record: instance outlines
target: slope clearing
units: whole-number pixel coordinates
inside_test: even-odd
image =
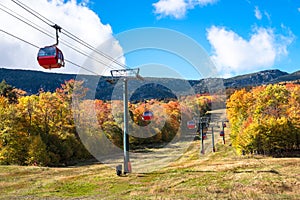
[[[165,168],[149,173],[133,173],[127,176],[119,177],[115,175],[115,170],[102,164],[95,163],[62,168],[49,168],[29,166],[0,166],[0,199],[218,199],[300,199],[300,158],[274,158],[258,156],[237,156],[230,145],[217,144],[217,153],[211,153],[205,156],[199,156],[199,141],[195,141],[182,157]]]

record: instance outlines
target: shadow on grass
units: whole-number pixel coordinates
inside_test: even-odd
[[[273,169],[269,170],[242,170],[236,171],[238,170],[234,171],[232,172],[234,173],[266,173],[279,174],[277,175],[281,174],[277,171]]]
[[[177,173],[180,170],[171,170],[169,171],[156,172],[142,173],[137,173],[136,176],[139,177],[146,177],[156,175],[164,175]],[[218,171],[210,170],[183,170],[180,172],[185,173],[218,173]]]

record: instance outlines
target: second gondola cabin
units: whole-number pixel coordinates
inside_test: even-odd
[[[224,131],[220,131],[220,136],[224,136]]]
[[[188,129],[195,129],[196,128],[196,124],[195,121],[191,120],[193,121],[188,121],[187,124]]]
[[[145,111],[142,116],[142,118],[144,121],[148,121],[152,120],[154,116],[152,111],[148,111],[150,110],[146,111]]]
[[[64,67],[64,57],[62,51],[55,45],[51,46],[48,46],[44,47],[39,50],[37,58],[39,65],[46,69],[48,69]]]

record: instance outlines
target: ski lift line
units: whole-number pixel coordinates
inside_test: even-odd
[[[0,10],[1,10],[8,14],[24,23],[37,30],[53,39],[55,39],[55,37],[51,35],[48,31],[44,30],[42,30],[43,28],[37,25],[31,21],[24,18],[22,20],[22,16],[14,12],[0,3],[0,6],[4,7],[6,9],[5,11],[4,9],[0,7]],[[88,53],[81,51],[78,50],[78,47],[72,47],[71,43],[68,42],[64,40],[61,40],[61,44],[62,43],[66,46],[79,53],[83,55],[84,56],[88,57],[101,64],[106,65],[106,63],[103,63],[105,62],[98,59],[96,59],[89,55]],[[118,69],[115,67],[107,66],[112,69]],[[12,12],[10,14],[7,10]],[[26,20],[28,21],[25,21]],[[35,27],[36,26],[38,27]]]
[[[77,42],[89,49],[99,54],[109,60],[122,67],[126,69],[130,69],[130,67],[126,66],[127,65],[121,63],[114,58],[108,55],[97,49],[91,45],[86,42],[84,42],[84,41],[73,34],[64,29],[62,29],[62,34],[63,34]]]
[[[51,33],[47,31],[38,25],[27,19],[18,14],[5,6],[4,5],[0,3],[0,6],[2,6],[3,8],[0,7],[0,10],[1,10],[6,13],[17,19],[31,27],[52,38],[55,39],[55,37],[50,34]],[[8,10],[5,10],[6,8]],[[4,7],[5,9],[3,9]]]
[[[73,65],[83,69],[95,75],[100,76],[102,76],[100,74],[96,73],[93,71],[81,66],[80,65],[73,62],[67,59],[64,59],[65,61],[71,64],[73,64]]]
[[[36,17],[40,20],[47,24],[47,25],[52,26],[54,25],[51,25],[56,23],[54,23],[50,20],[43,16],[39,13],[34,10],[23,3],[17,0],[12,0],[12,2],[13,2],[31,14]]]
[[[63,34],[77,42],[86,47],[91,49],[91,50],[95,51],[99,54],[122,67],[130,69],[129,68],[129,67],[119,62],[110,56],[98,50],[94,47],[76,36],[68,31],[62,28],[60,29],[63,30],[64,30]],[[56,24],[36,11],[24,4],[17,0],[12,0],[12,2],[13,2],[28,12],[42,21],[48,25],[54,28],[55,25],[52,24]]]
[[[0,28],[0,32],[2,32],[6,34],[19,40],[30,45],[39,49],[39,46],[36,45],[23,39],[8,32],[1,29]]]
[[[108,67],[108,68],[115,69],[116,69],[114,66],[114,68],[111,66],[107,66],[107,64],[103,61],[95,58],[91,56],[87,53],[81,50],[81,51],[77,49],[76,48],[76,47],[71,46],[71,44],[65,41],[61,41],[61,43],[73,50],[84,56],[85,56],[97,62],[98,63],[102,64]]]
[[[81,50],[78,50],[78,47],[74,46],[76,47],[74,47],[68,42],[64,40],[62,40],[61,43],[73,50],[81,54],[82,55],[87,57],[97,62],[106,66],[111,69],[118,69],[114,66],[107,66],[107,63],[106,63],[102,60],[96,58],[90,55],[86,52]]]
[[[1,29],[0,28],[0,32],[2,32],[12,37],[30,45],[38,49],[40,48],[40,47],[36,45],[21,38],[8,32]],[[100,75],[98,74],[97,73],[86,68],[81,66],[80,65],[73,62],[67,59],[64,60],[69,63],[74,65],[75,66],[83,69],[95,75]]]

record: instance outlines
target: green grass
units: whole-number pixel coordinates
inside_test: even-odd
[[[186,154],[167,167],[151,173],[142,173],[138,174],[134,173],[124,177],[119,177],[115,175],[115,170],[104,165],[100,164],[92,164],[84,166],[78,166],[62,168],[55,168],[15,166],[0,166],[0,199],[111,199],[273,199],[300,199],[300,158],[274,158],[259,156],[238,156],[232,148],[228,145],[218,144],[217,148],[218,152],[207,155],[203,158],[199,159],[199,142],[195,142]]]

